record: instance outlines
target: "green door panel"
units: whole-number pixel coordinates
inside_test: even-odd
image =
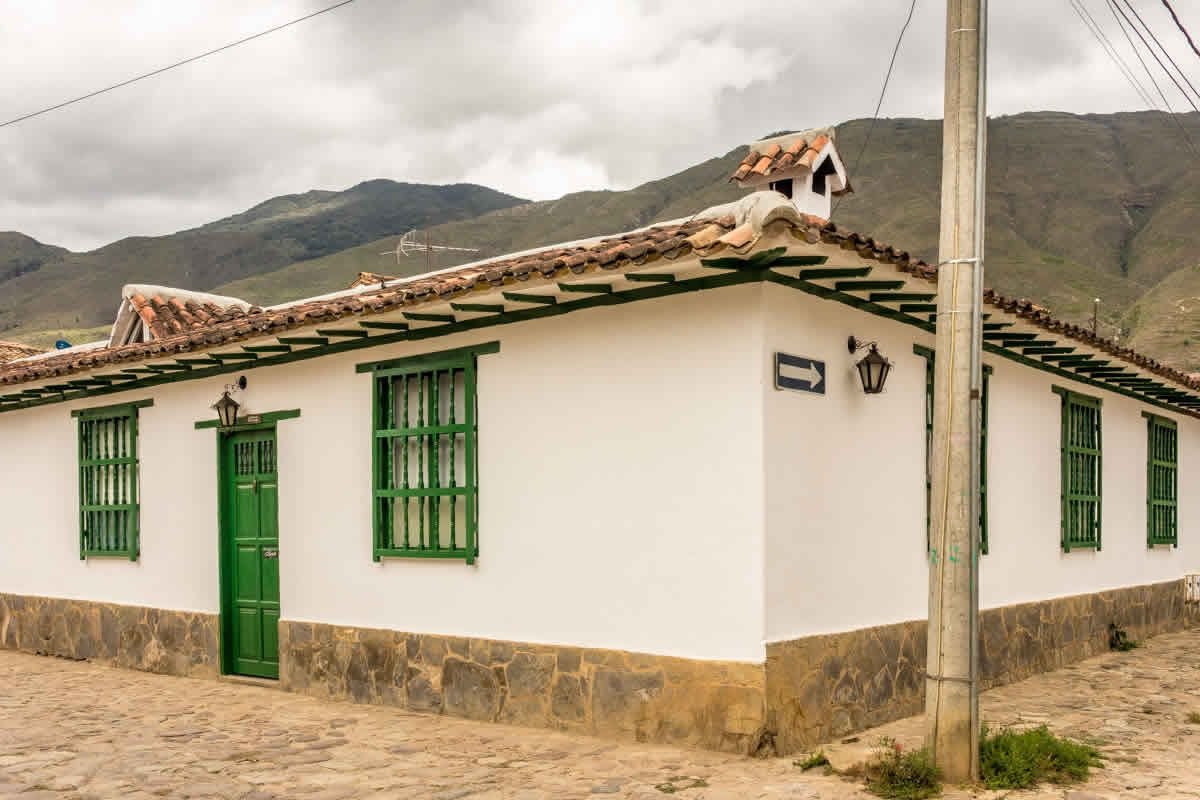
[[[278,678],[279,561],[276,443],[274,429],[228,434],[223,440],[224,490],[228,498],[228,518],[223,520],[222,543],[229,568],[223,584],[230,616],[227,642],[226,663],[238,674]]]

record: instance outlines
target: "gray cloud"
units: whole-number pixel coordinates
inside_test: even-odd
[[[275,194],[342,187],[373,177],[438,183],[468,181],[539,199],[585,188],[623,188],[667,174],[774,130],[822,125],[871,114],[896,33],[908,8],[904,0],[849,0],[821,4],[779,0],[579,0],[440,2],[359,1],[345,8],[183,69],[0,131],[0,229],[18,229],[45,241],[82,250],[128,235],[166,233],[233,213]],[[220,0],[199,4],[64,0],[10,8],[0,33],[1,118],[14,116],[232,40],[325,5],[327,0],[256,5]],[[992,4],[990,109],[994,115],[1044,109],[1089,112],[1138,109],[1140,101],[1065,2],[1013,0]],[[887,116],[938,117],[942,108],[944,3],[920,0],[882,112]],[[1185,69],[1200,67],[1156,2],[1139,5]],[[1200,0],[1177,0],[1180,15],[1200,28]],[[1084,0],[1114,38],[1119,35],[1103,2]]]

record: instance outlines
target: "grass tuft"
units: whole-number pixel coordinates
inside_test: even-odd
[[[819,750],[803,759],[793,761],[793,764],[802,770],[807,771],[822,766],[830,766],[828,759],[822,750]]]
[[[1006,729],[993,733],[984,727],[981,737],[980,752],[980,764],[981,778],[988,789],[1022,789],[1032,787],[1042,782],[1061,784],[1083,781],[1088,777],[1090,768],[1101,765],[1100,753],[1091,746],[1055,736],[1044,726],[1018,732]]]
[[[892,738],[884,737],[878,743],[875,756],[864,766],[868,790],[881,797],[893,800],[921,800],[936,796],[941,793],[941,775],[927,748],[905,751]]]

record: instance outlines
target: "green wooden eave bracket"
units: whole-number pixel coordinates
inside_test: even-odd
[[[991,331],[985,330],[983,335],[985,340],[1006,342],[1009,341],[1023,341],[1036,339],[1039,334],[1035,333],[1000,331]]]
[[[506,307],[502,304],[491,304],[471,303],[451,302],[450,305],[453,310],[461,312],[476,313],[491,313],[493,314],[504,313]]]
[[[344,338],[360,338],[368,336],[369,332],[365,330],[354,328],[356,329],[316,329],[317,335],[333,338],[341,337]]]
[[[677,278],[671,274],[649,273],[628,273],[623,276],[626,281],[638,283],[673,283]]]
[[[1059,346],[1048,346],[1046,347],[1024,347],[1021,353],[1028,355],[1049,356],[1070,354],[1075,351],[1075,347]]]
[[[405,319],[412,321],[417,321],[439,323],[452,323],[456,321],[454,316],[450,314],[422,313],[417,312],[402,312]]]
[[[1062,366],[1070,366],[1086,364],[1094,360],[1094,356],[1089,354],[1052,354],[1043,356],[1043,360],[1047,362],[1056,363]]]
[[[360,327],[371,330],[398,331],[407,331],[410,327],[407,323],[399,322],[377,321],[363,321],[358,323]]]
[[[243,347],[244,351],[260,354],[283,353],[288,353],[292,351],[292,347],[284,344],[269,344],[265,345],[248,345]]]
[[[606,294],[611,294],[613,291],[613,285],[609,283],[560,283],[556,283],[560,291],[571,293]]]
[[[1009,322],[997,322],[995,323],[984,323],[983,328],[986,338],[986,332],[998,331],[1012,326],[1015,323]]]
[[[223,363],[227,361],[251,361],[255,360],[260,356],[251,352],[233,352],[231,353],[211,353],[207,354],[210,359],[219,363]]]
[[[787,248],[781,247],[767,250],[745,257],[729,257],[706,259],[699,260],[702,266],[714,269],[737,270],[762,270],[774,265],[786,254]]]
[[[330,344],[328,337],[308,336],[292,336],[282,337],[277,338],[280,343],[299,346],[318,346]]]
[[[876,303],[891,302],[926,302],[935,299],[936,294],[932,293],[918,292],[879,292],[877,293],[871,293],[868,298],[870,302]]]
[[[838,268],[801,269],[794,277],[803,280],[837,279],[866,277],[874,270],[870,267],[848,267]]]
[[[301,409],[290,409],[285,410],[246,415],[245,419],[239,419],[234,426],[226,427],[222,426],[219,419],[207,419],[194,422],[194,428],[198,430],[203,429],[219,428],[224,432],[229,432],[269,425],[284,420],[297,418],[301,416]]]
[[[514,302],[533,304],[550,305],[554,305],[558,302],[555,297],[547,295],[529,294],[505,291],[501,293],[504,299]]]
[[[800,267],[813,266],[826,264],[828,260],[828,256],[818,255],[793,255],[789,256],[785,255],[774,260],[770,265],[773,268]],[[870,268],[866,268],[869,273]]]
[[[901,280],[841,280],[834,283],[834,289],[841,292],[887,290],[899,289],[905,286],[905,281]]]

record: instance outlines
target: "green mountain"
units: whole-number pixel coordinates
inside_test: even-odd
[[[480,186],[466,184],[435,186],[372,180],[340,192],[316,191],[274,198],[242,213],[193,229],[161,237],[130,237],[90,252],[77,253],[41,244],[21,234],[0,233],[0,337],[41,342],[58,334],[110,324],[119,300],[119,287],[126,283],[157,283],[199,290],[211,290],[230,281],[334,253],[396,232],[474,216],[527,201]]]
[[[989,126],[987,284],[1007,295],[1034,298],[1068,320],[1090,321],[1094,298],[1100,298],[1101,332],[1120,337],[1155,356],[1193,370],[1200,365],[1200,287],[1200,225],[1200,175],[1172,119],[1158,111],[1096,116],[1041,112],[993,119]],[[552,201],[521,204],[511,198],[477,214],[459,213],[426,223],[398,224],[366,239],[335,235],[345,216],[340,196],[316,192],[274,200],[225,221],[163,239],[177,242],[179,260],[190,247],[209,247],[210,237],[244,236],[260,260],[216,259],[201,284],[190,273],[162,272],[156,261],[130,259],[140,270],[136,279],[212,289],[266,305],[343,288],[362,270],[403,276],[546,244],[613,232],[692,214],[745,193],[726,180],[746,151],[741,147],[672,175],[625,191],[580,191]],[[858,119],[838,127],[838,144],[856,190],[835,208],[834,221],[932,261],[936,258],[941,136],[940,120],[880,119],[860,160],[870,122]],[[425,229],[434,243],[476,248],[479,253],[396,259],[390,255],[402,233],[411,226]],[[117,280],[109,276],[89,289],[102,295],[106,322]],[[44,327],[34,313],[11,316],[29,329]],[[7,284],[0,282],[0,325],[8,318]],[[1200,114],[1181,118],[1194,137],[1200,140]],[[303,250],[295,243],[316,239],[316,250]],[[0,277],[6,251],[0,238]]]

